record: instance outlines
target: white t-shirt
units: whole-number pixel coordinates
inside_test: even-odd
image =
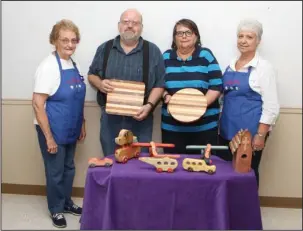
[[[262,107],[262,112],[260,120],[260,123],[262,123],[270,125],[274,125],[279,114],[280,106],[279,106],[277,90],[275,70],[269,62],[261,57],[257,51],[255,57],[248,63],[241,68],[238,72],[248,72],[249,66],[253,66],[251,72],[249,79],[249,84],[252,90],[260,94],[263,102]],[[232,71],[236,71],[235,66],[238,58],[234,58],[229,65]]]
[[[54,95],[58,89],[61,81],[60,80],[61,78],[59,66],[56,57],[54,53],[52,53],[44,59],[40,64],[37,69],[35,74],[34,87],[34,93],[40,93],[47,94],[50,96]],[[74,67],[71,59],[68,60],[60,59],[62,68],[63,70],[68,69],[74,69]],[[72,58],[76,65],[76,66],[82,76],[80,69],[79,63],[74,59]],[[34,124],[38,124],[38,123],[35,117],[34,120]],[[86,84],[86,81],[84,77],[84,81]]]

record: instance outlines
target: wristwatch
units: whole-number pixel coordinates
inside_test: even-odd
[[[154,104],[150,102],[147,102],[146,105],[149,104],[153,110],[154,107]]]

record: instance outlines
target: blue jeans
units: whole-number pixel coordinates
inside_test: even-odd
[[[64,211],[64,207],[72,206],[73,204],[71,197],[73,182],[75,174],[74,156],[76,147],[76,143],[62,145],[58,145],[58,152],[55,154],[50,154],[47,150],[47,145],[45,137],[40,127],[41,126],[36,125],[36,127],[40,149],[41,150],[44,162],[46,179],[47,197],[48,208],[51,214],[56,213],[61,213]]]
[[[104,156],[113,155],[116,147],[115,139],[118,135],[121,129],[126,129],[132,131],[134,135],[138,137],[138,142],[148,142],[148,143],[152,141],[153,121],[153,115],[152,113],[147,116],[147,118],[142,121],[138,121],[129,116],[124,116],[107,114],[104,107],[101,107],[101,117],[100,121],[101,125],[100,130],[100,141]],[[148,152],[148,148],[142,148],[141,151],[144,152]]]

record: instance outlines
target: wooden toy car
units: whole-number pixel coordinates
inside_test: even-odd
[[[108,158],[102,158],[104,159],[96,158],[90,158],[88,162],[89,167],[108,167],[112,165],[113,164],[113,160]]]
[[[210,174],[211,174],[215,173],[216,169],[216,166],[214,165],[207,165],[205,161],[206,160],[190,158],[185,158],[182,163],[182,167],[186,170],[192,172],[206,172]]]
[[[252,138],[251,133],[247,130],[240,130],[233,138],[230,142],[229,145],[231,151],[233,155],[233,167],[236,172],[242,173],[246,173],[250,171],[251,170],[252,152],[252,146],[251,141],[252,143]]]
[[[152,165],[156,167],[156,171],[160,173],[161,172],[165,171],[166,172],[172,173],[177,168],[178,164],[177,160],[167,157],[163,157],[159,158],[155,157],[140,157],[139,160],[147,163]]]
[[[119,133],[118,137],[115,138],[115,143],[121,147],[116,149],[115,152],[115,158],[117,162],[121,163],[125,163],[130,159],[139,157],[141,151],[141,147],[150,147],[155,148],[153,149],[149,149],[151,157],[152,156],[157,154],[157,153],[153,151],[157,146],[158,147],[174,147],[174,144],[165,144],[152,142],[148,143],[141,143],[137,142],[137,137],[133,135],[134,134],[130,131],[125,129],[122,129]],[[162,156],[158,155],[158,157],[163,157],[168,155],[166,155]],[[175,159],[179,157],[175,155]]]

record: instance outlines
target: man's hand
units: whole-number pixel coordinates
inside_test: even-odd
[[[141,121],[145,119],[148,115],[152,109],[152,106],[150,104],[146,104],[142,106],[137,113],[133,118],[139,121]]]
[[[101,80],[101,82],[98,87],[98,89],[102,92],[106,94],[113,91],[114,89],[112,85],[110,80],[108,79],[103,79],[105,80]]]

